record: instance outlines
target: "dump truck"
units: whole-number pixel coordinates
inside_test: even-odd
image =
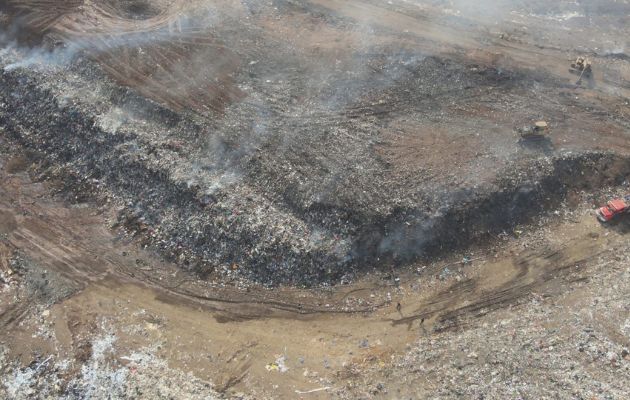
[[[603,206],[596,210],[596,215],[599,221],[604,223],[609,222],[621,215],[630,212],[630,195],[624,196],[626,197],[610,200]]]

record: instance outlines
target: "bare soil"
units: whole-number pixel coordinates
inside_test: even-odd
[[[0,5],[0,184],[0,397],[12,399],[53,398],[327,399],[332,398],[626,399],[630,396],[629,218],[602,226],[592,211],[610,198],[628,193],[630,116],[629,7],[626,1],[519,1],[379,1],[373,0],[169,1],[9,0]],[[544,119],[551,128],[542,141],[521,140],[518,129]],[[592,60],[593,74],[580,81],[568,66],[579,55]]]
[[[612,227],[601,226],[592,215],[586,198],[579,198],[577,209],[566,209],[565,215],[542,218],[539,227],[523,227],[499,239],[497,244],[473,254],[459,255],[392,275],[371,275],[350,285],[328,290],[266,289],[251,287],[246,291],[196,279],[108,230],[108,208],[81,203],[72,205],[50,196],[55,185],[30,180],[28,173],[33,167],[22,161],[26,170],[7,172],[7,166],[16,165],[10,158],[4,162],[0,195],[3,276],[1,317],[4,354],[3,378],[10,398],[28,398],[37,392],[73,398],[71,393],[87,394],[77,381],[120,392],[121,385],[139,390],[135,396],[167,396],[167,389],[151,392],[136,381],[156,379],[181,379],[191,372],[199,383],[169,394],[185,398],[195,393],[262,398],[399,397],[401,392],[413,397],[437,392],[435,384],[420,378],[412,387],[402,383],[400,359],[407,360],[417,346],[442,343],[432,351],[449,351],[448,359],[458,353],[446,339],[477,332],[467,345],[471,346],[484,338],[482,328],[507,318],[523,318],[526,326],[531,301],[566,302],[567,309],[579,311],[591,281],[615,276],[599,265],[611,256],[615,271],[628,274],[627,265],[613,257],[623,257],[628,246],[625,221]],[[101,346],[106,337],[114,343],[100,360],[93,346]],[[100,369],[104,381],[90,382],[84,368]],[[37,370],[33,379],[15,382],[17,371]],[[629,345],[628,337],[621,332],[612,336],[620,349]],[[619,366],[610,373],[627,373],[629,361],[617,355]],[[623,312],[606,324],[614,331],[624,323]],[[115,383],[113,376],[122,369],[128,381]],[[138,354],[151,354],[150,364],[139,362]],[[276,370],[273,363],[281,359],[288,370]],[[152,364],[165,363],[156,375],[151,371]],[[619,383],[611,393],[623,393],[623,384]],[[537,394],[533,387],[523,389],[525,393]],[[406,377],[416,379],[416,372],[407,372]],[[555,325],[560,315],[546,322]],[[624,297],[622,292],[614,292],[614,298]],[[314,388],[323,390],[299,395]],[[575,305],[567,298],[579,298]],[[51,375],[60,380],[51,384]]]

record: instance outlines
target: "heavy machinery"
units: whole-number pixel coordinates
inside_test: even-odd
[[[539,121],[534,124],[526,126],[519,129],[518,130],[522,139],[527,140],[532,140],[543,139],[547,133],[549,129],[548,123],[544,121]]]
[[[582,57],[578,57],[571,65],[570,72],[579,75],[578,81],[576,83],[578,86],[581,82],[583,77],[590,78],[592,74],[592,66],[591,62],[588,58]]]
[[[600,221],[605,223],[610,221],[623,214],[630,212],[630,195],[620,198],[608,201],[606,205],[599,208],[595,212],[597,217]]]

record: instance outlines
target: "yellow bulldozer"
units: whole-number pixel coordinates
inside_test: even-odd
[[[578,81],[575,83],[579,85],[584,77],[589,78],[592,76],[592,65],[591,61],[587,58],[583,57],[578,57],[571,65],[570,72],[579,75]]]

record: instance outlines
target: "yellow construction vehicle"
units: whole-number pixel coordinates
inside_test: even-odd
[[[591,61],[587,58],[583,57],[578,57],[571,65],[570,72],[579,75],[578,81],[575,83],[579,85],[581,82],[583,77],[590,78],[592,74],[592,65]]]

